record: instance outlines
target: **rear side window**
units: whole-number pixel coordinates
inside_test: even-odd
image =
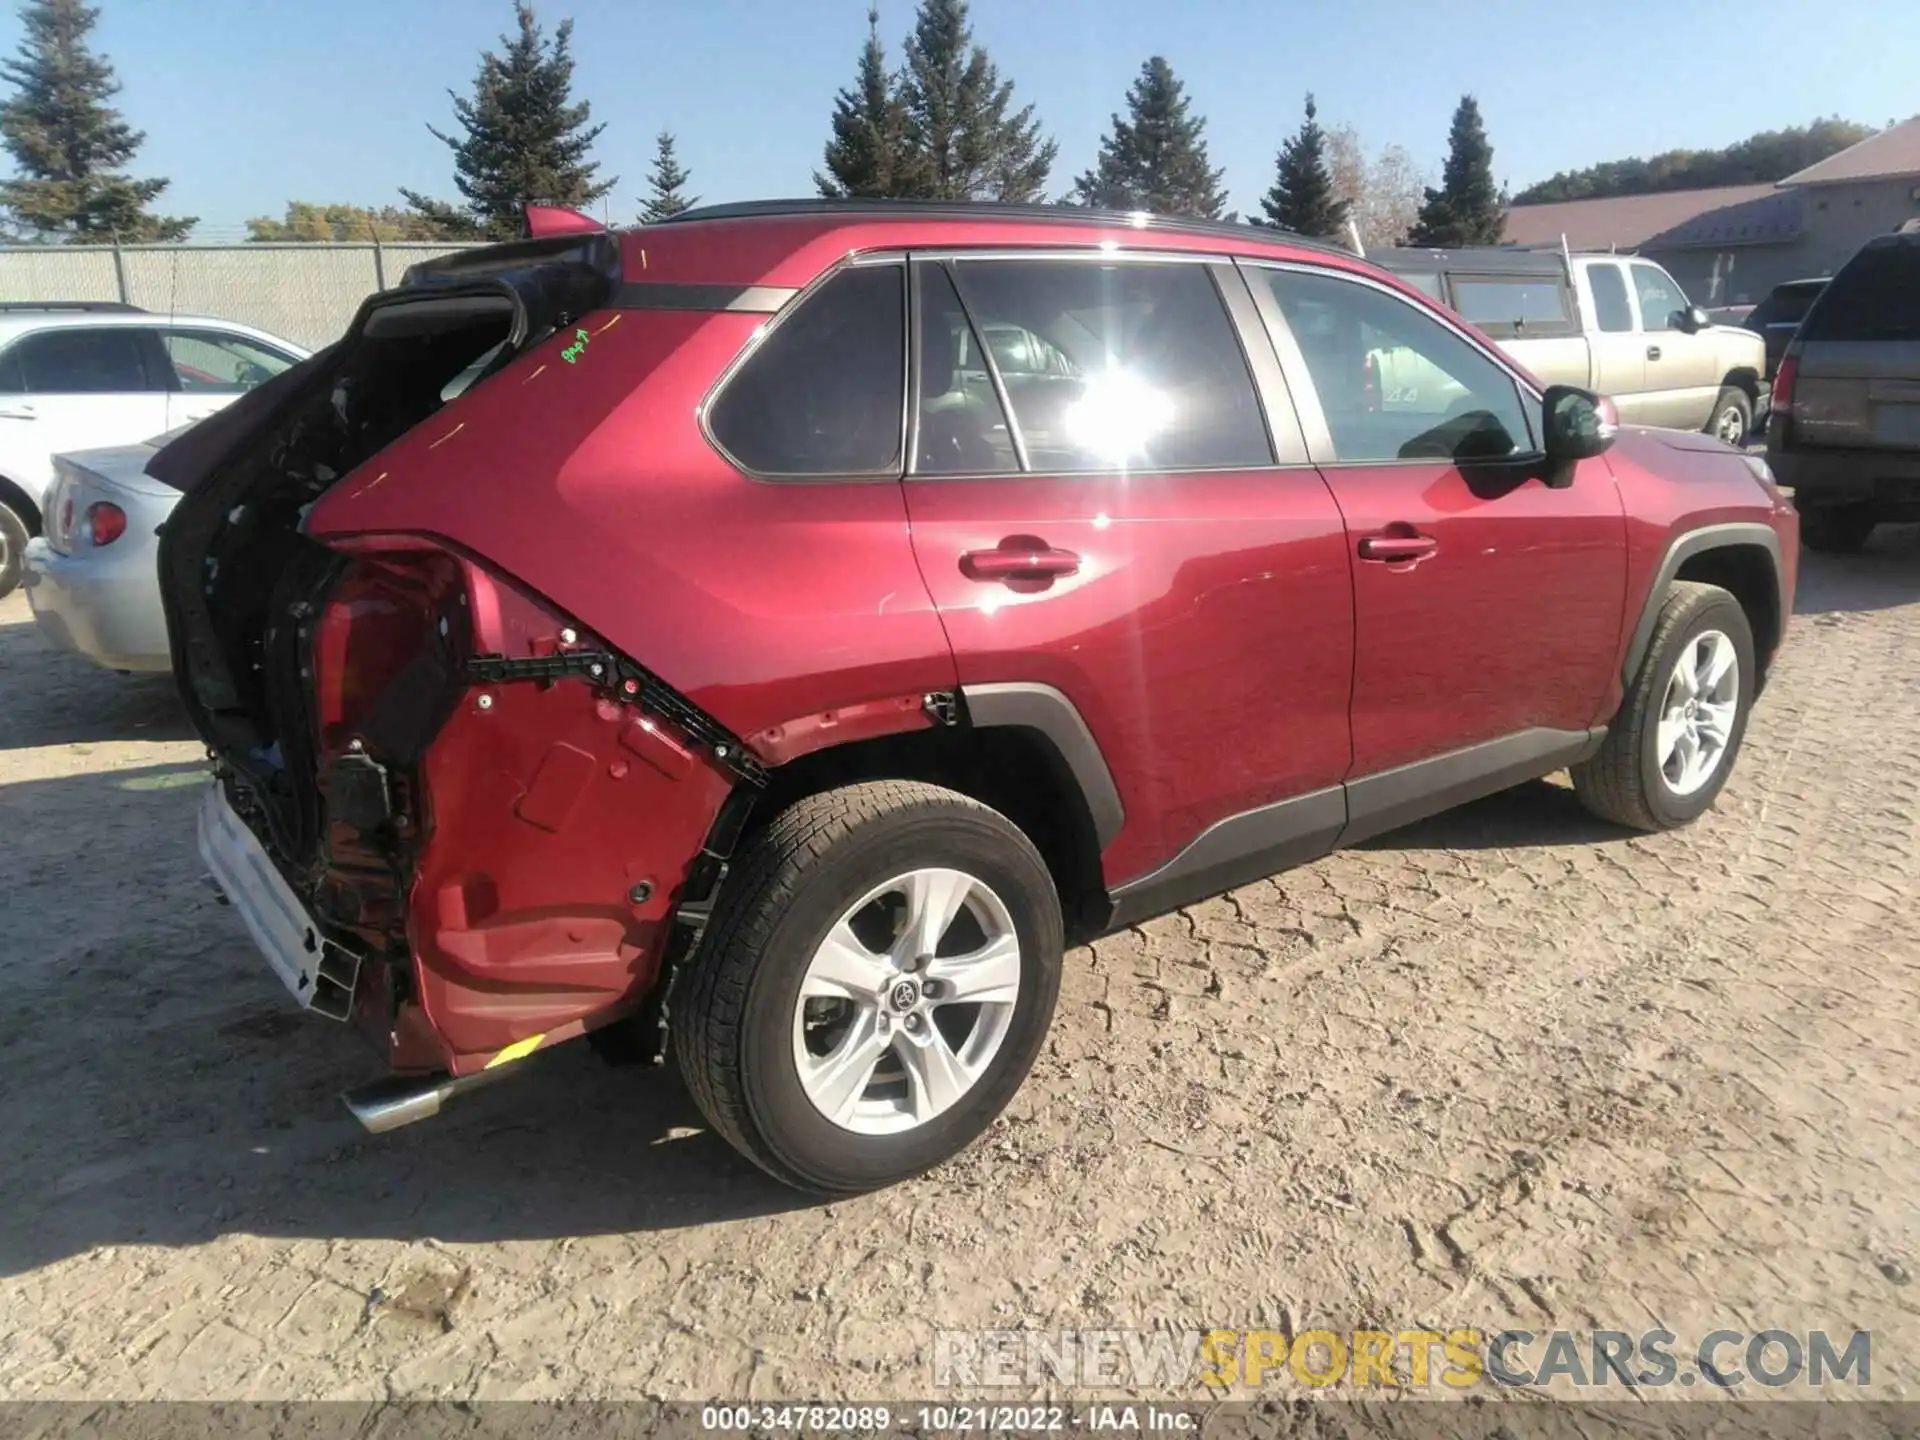
[[[1107,263],[1065,258],[1037,260],[960,260],[952,267],[967,309],[997,359],[1004,349],[1023,363],[1000,374],[1032,471],[1044,473],[1124,469],[1216,469],[1270,465],[1272,454],[1252,378],[1228,314],[1206,266],[1197,263],[1134,261]]]
[[[1437,303],[1445,304],[1441,289],[1439,276],[1433,273],[1419,272],[1400,272],[1397,277],[1404,282]]]
[[[1588,274],[1595,304],[1597,325],[1601,331],[1615,333],[1632,331],[1633,321],[1624,279],[1619,266],[1614,264],[1602,264],[1590,267]]]
[[[8,350],[5,365],[0,370],[10,378],[17,376],[20,388],[29,393],[53,394],[130,393],[168,388],[161,380],[150,383],[143,360],[142,332],[132,327],[90,329],[78,328],[47,331],[25,337]]]
[[[1455,275],[1452,282],[1456,308],[1463,317],[1490,334],[1515,337],[1566,330],[1571,320],[1563,288],[1550,277],[1467,277]]]
[[[854,266],[831,278],[773,326],[708,408],[708,424],[714,440],[743,469],[763,476],[845,476],[899,474],[905,398],[905,340],[904,265]]]
[[[1800,337],[1805,341],[1902,340],[1920,339],[1920,244],[1905,242],[1892,245],[1875,245],[1858,252],[1831,280],[1800,326]]]

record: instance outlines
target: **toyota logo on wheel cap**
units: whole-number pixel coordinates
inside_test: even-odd
[[[919,987],[916,982],[910,979],[902,979],[893,986],[889,994],[889,1003],[895,1011],[904,1012],[912,1009],[917,1004],[920,994]]]

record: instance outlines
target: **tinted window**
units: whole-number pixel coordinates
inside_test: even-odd
[[[142,331],[132,328],[73,329],[41,332],[24,338],[9,350],[8,372],[17,359],[21,386],[29,393],[125,393],[164,388],[160,383],[149,385],[142,359]]]
[[[1339,462],[1495,458],[1529,449],[1529,432],[1517,386],[1510,376],[1477,348],[1411,304],[1361,283],[1301,272],[1273,270],[1263,273],[1301,350],[1327,422]]]
[[[1633,264],[1631,269],[1642,330],[1650,332],[1672,329],[1674,314],[1687,308],[1688,301],[1676,283],[1658,267],[1645,264]]]
[[[1624,332],[1633,330],[1633,321],[1624,278],[1617,264],[1601,264],[1589,267],[1588,275],[1594,299],[1598,326],[1602,332]]]
[[[1814,284],[1792,284],[1778,287],[1750,311],[1741,324],[1757,333],[1765,333],[1769,327],[1778,326],[1791,329],[1803,320],[1825,286],[1825,281]]]
[[[198,393],[237,393],[250,390],[295,364],[293,357],[243,338],[206,331],[166,331],[162,337],[181,390]]]
[[[1860,251],[1832,278],[1800,328],[1803,340],[1853,340],[1920,339],[1920,243],[1904,242],[1892,245],[1874,246]]]
[[[945,268],[935,265],[920,266],[920,404],[914,468],[918,474],[1009,473],[1021,469],[1003,410],[976,339]],[[1028,363],[1027,331],[1011,331],[994,338],[994,357],[1009,385],[1018,376],[1036,373]]]
[[[714,438],[744,469],[766,475],[844,475],[889,473],[899,471],[905,370],[904,267],[886,265],[850,268],[830,280],[777,322],[709,408],[709,424]]]
[[[1523,333],[1528,325],[1560,325],[1569,320],[1562,287],[1552,278],[1454,277],[1452,284],[1457,312],[1476,325]]]
[[[1188,263],[963,260],[954,267],[972,320],[989,336],[1019,331],[1042,342],[1044,365],[1001,375],[1033,471],[1225,468],[1271,464],[1272,456],[1251,376],[1227,314],[1206,266]]]

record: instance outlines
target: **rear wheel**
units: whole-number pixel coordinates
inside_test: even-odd
[[[1819,505],[1809,503],[1800,509],[1800,532],[1803,546],[1818,553],[1849,554],[1857,552],[1865,545],[1877,522],[1872,509],[1865,505]]]
[[[1052,878],[1030,840],[1004,816],[958,793],[919,783],[891,781],[849,786],[796,801],[747,844],[674,1012],[673,1044],[689,1091],[714,1129],[759,1166],[788,1184],[823,1193],[855,1193],[909,1178],[954,1155],[991,1123],[1024,1080],[1050,1023],[1060,977],[1062,922]]]
[[[23,573],[24,555],[29,536],[28,528],[20,516],[4,504],[0,502],[0,598],[10,594],[19,584]]]
[[[1674,582],[1662,607],[1647,653],[1599,752],[1572,770],[1576,793],[1590,812],[1619,824],[1653,832],[1687,824],[1711,807],[1729,776],[1743,738],[1757,677],[1751,629],[1740,603],[1725,589],[1695,582]]]
[[[1721,389],[1716,399],[1706,432],[1735,447],[1743,445],[1752,428],[1752,403],[1745,392],[1736,387],[1728,386]]]

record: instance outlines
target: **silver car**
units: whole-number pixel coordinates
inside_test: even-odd
[[[38,627],[51,642],[117,671],[165,671],[172,667],[157,574],[158,530],[180,497],[178,491],[145,475],[145,466],[156,450],[189,427],[184,426],[139,444],[75,452],[53,457],[54,479],[47,496],[43,535],[30,541],[26,550],[24,583]]]

